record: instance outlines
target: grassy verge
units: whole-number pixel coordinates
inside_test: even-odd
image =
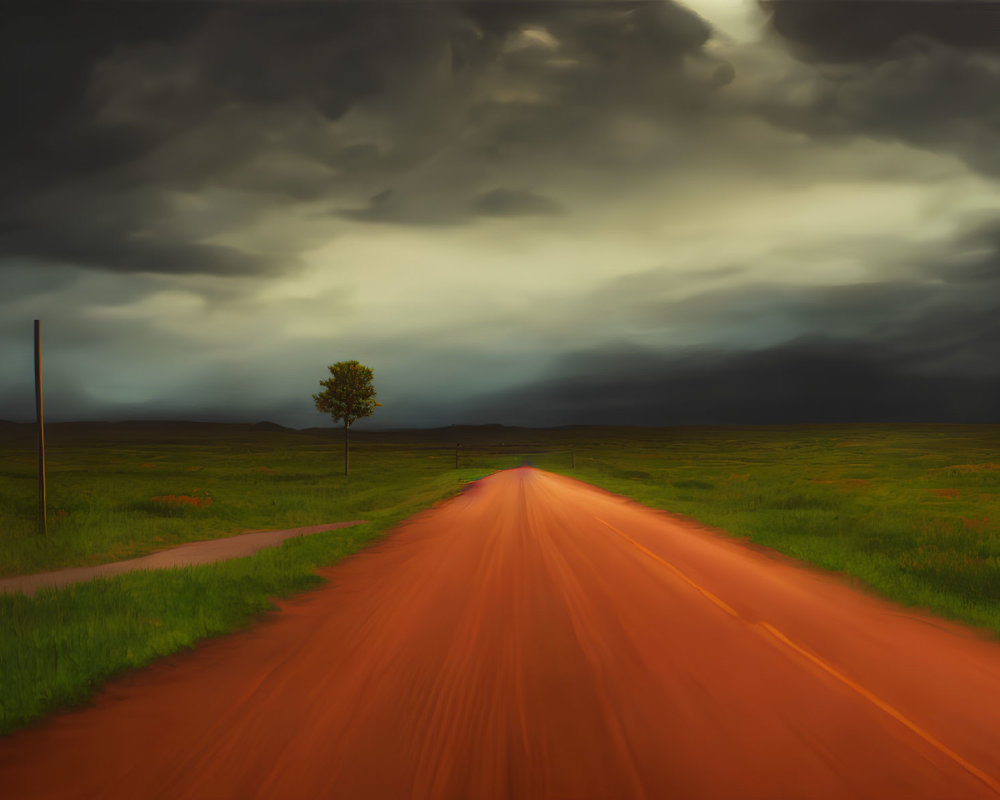
[[[219,426],[187,441],[152,442],[125,438],[119,441],[60,440],[57,430],[48,446],[48,536],[36,535],[36,463],[31,441],[0,449],[0,577],[120,560],[139,556],[185,542],[227,536],[250,530],[272,530],[355,519],[368,519],[373,509],[384,509],[405,501],[411,488],[435,478],[454,465],[454,456],[440,451],[360,444],[354,448],[351,475],[343,476],[342,450],[335,435],[310,435],[289,431],[230,431],[231,426]]]
[[[709,525],[854,578],[873,591],[904,604],[926,608],[945,617],[1000,631],[1000,429],[996,426],[849,426],[678,430],[646,433],[644,438],[589,442],[582,436],[576,437],[576,470],[570,470],[553,455],[547,467],[655,507],[683,514]]]
[[[111,447],[84,442],[54,447],[57,457],[50,465],[51,507],[70,509],[64,517],[57,517],[47,538],[39,537],[32,528],[33,504],[18,452],[7,451],[0,480],[2,573],[7,575],[132,557],[188,540],[211,538],[253,528],[269,529],[361,518],[370,524],[292,539],[248,558],[173,570],[133,573],[38,592],[34,597],[0,593],[0,734],[10,732],[52,711],[82,703],[113,675],[193,645],[199,640],[240,629],[279,598],[314,587],[323,582],[314,571],[362,548],[398,522],[462,489],[465,481],[483,476],[483,469],[454,470],[453,455],[384,446],[358,446],[351,475],[344,478],[337,444],[284,433],[240,441],[171,443],[127,442]],[[172,495],[212,499],[211,503],[158,504],[151,497]]]
[[[0,665],[0,733],[8,733],[47,713],[83,702],[109,678],[126,669],[144,666],[160,656],[193,646],[198,640],[239,630],[260,612],[273,608],[273,599],[316,587],[323,582],[314,571],[360,549],[392,526],[436,501],[456,493],[463,487],[453,472],[408,488],[395,502],[368,514],[370,524],[293,539],[248,558],[170,570],[135,572],[72,585],[63,589],[42,589],[33,597],[0,594]]]

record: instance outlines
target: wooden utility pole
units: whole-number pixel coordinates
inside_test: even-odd
[[[455,450],[455,469],[459,469],[459,453],[460,443],[456,443]]]
[[[40,320],[34,320],[35,389],[36,401],[36,414],[38,425],[38,526],[40,534],[47,535],[46,516],[46,493],[44,423],[41,361]]]

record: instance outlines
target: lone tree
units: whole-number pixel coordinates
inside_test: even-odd
[[[372,384],[373,370],[355,360],[339,362],[328,367],[332,377],[319,382],[324,388],[323,392],[312,395],[317,409],[322,413],[329,413],[335,422],[344,421],[344,473],[348,475],[349,465],[349,427],[359,418],[371,416],[381,404],[375,401],[376,390]]]

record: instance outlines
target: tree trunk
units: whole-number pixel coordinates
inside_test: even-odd
[[[46,490],[44,426],[40,331],[40,320],[34,320],[35,385],[36,405],[36,412],[38,428],[38,529],[41,534],[47,534],[46,519]]]
[[[347,477],[349,470],[349,424],[345,418],[344,425],[344,444],[345,448],[344,453],[344,473]]]

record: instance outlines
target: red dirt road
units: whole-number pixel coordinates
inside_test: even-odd
[[[282,605],[282,612],[247,632],[209,642],[109,687],[92,705],[0,741],[0,793],[5,798],[565,798],[769,798],[947,799],[1000,797],[1000,645],[850,589],[837,581],[563,477],[526,468],[495,474],[459,497],[417,516],[378,546],[324,571],[331,585]]]

